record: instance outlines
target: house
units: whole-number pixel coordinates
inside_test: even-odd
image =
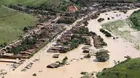
[[[55,58],[59,58],[59,54],[55,54],[51,57]]]
[[[50,53],[55,53],[59,52],[57,47],[52,47],[48,50],[46,51]]]
[[[72,38],[71,39],[71,34],[63,34],[59,40],[57,41],[63,42],[67,42],[71,40]]]
[[[69,51],[70,48],[66,46],[61,46],[59,50],[60,53],[67,53],[65,52]]]
[[[67,11],[71,13],[73,13],[79,10],[78,9],[77,7],[73,5],[69,5],[67,8]]]
[[[89,53],[89,51],[90,50],[87,49],[83,50],[83,53]]]
[[[59,66],[59,64],[55,63],[53,63],[49,65],[48,64],[47,68],[58,68]]]
[[[28,56],[32,54],[32,53],[24,51],[23,51],[19,53],[23,56]]]

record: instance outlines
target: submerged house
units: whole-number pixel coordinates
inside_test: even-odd
[[[73,5],[69,5],[67,8],[67,11],[71,13],[73,13],[79,10],[78,9],[77,7]]]

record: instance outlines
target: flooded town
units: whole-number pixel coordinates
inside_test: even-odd
[[[12,4],[1,5],[22,13],[26,13],[35,17],[39,20],[34,26],[27,26],[22,29],[23,34],[13,41],[1,44],[0,47],[0,78],[60,78],[139,78],[138,74],[140,71],[133,70],[140,65],[132,61],[133,64],[131,68],[127,67],[127,71],[123,70],[118,66],[124,66],[120,64],[129,64],[129,61],[136,60],[134,59],[139,59],[140,55],[139,46],[140,46],[139,41],[139,31],[138,27],[133,27],[136,23],[130,20],[138,20],[136,26],[139,26],[139,21],[136,15],[132,16],[134,14],[140,12],[140,3],[138,2],[121,1],[119,2],[115,1],[115,3],[108,1],[103,2],[99,0],[100,1],[92,0],[83,0],[83,6],[81,7],[75,4],[80,0],[69,0],[72,2],[62,9],[66,9],[66,12],[58,11],[53,8],[53,11],[47,8],[41,7],[35,7],[27,5],[23,5],[27,2],[16,4]],[[58,6],[64,6],[67,1],[65,1]],[[129,72],[134,72],[134,74],[130,75]],[[53,3],[50,2],[51,5],[55,5]],[[49,5],[44,7],[50,7]],[[115,69],[116,66],[119,69]],[[119,71],[125,71],[120,73]]]

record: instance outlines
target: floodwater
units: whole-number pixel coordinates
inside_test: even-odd
[[[7,74],[5,78],[79,78],[83,75],[79,74],[83,71],[88,72],[94,72],[92,71],[98,72],[105,68],[111,67],[115,65],[114,62],[115,61],[122,61],[125,59],[124,56],[130,56],[133,58],[140,57],[140,51],[139,51],[134,48],[133,49],[133,44],[128,42],[125,40],[119,37],[119,38],[114,40],[113,38],[107,38],[98,30],[101,28],[101,24],[103,23],[98,23],[97,20],[90,20],[88,26],[89,30],[95,32],[103,38],[108,45],[107,47],[103,47],[108,50],[109,50],[110,57],[109,61],[100,63],[101,62],[96,62],[96,60],[94,56],[89,59],[79,59],[85,55],[82,53],[82,49],[81,48],[85,45],[80,45],[78,48],[71,51],[65,54],[61,54],[60,57],[61,58],[56,59],[52,58],[52,56],[53,54],[45,52],[48,50],[45,48],[48,48],[52,45],[50,44],[49,44],[45,47],[39,52],[37,54],[27,61],[22,65],[14,71]],[[46,68],[47,65],[56,61],[61,61],[66,55],[69,59],[70,64],[56,69],[50,69]],[[24,72],[21,72],[21,68],[22,69],[34,59],[35,59],[38,58],[41,60],[39,61],[34,63],[34,64],[31,68]],[[115,16],[113,20],[111,21],[116,20],[119,18],[121,19],[126,19],[126,17],[131,14],[134,10],[130,10],[132,11],[127,13],[128,15],[125,15],[121,14],[120,17],[117,17],[117,19],[115,19]],[[101,14],[101,17],[107,18],[114,14],[114,12],[109,12]],[[31,75],[34,73],[38,74],[37,75],[36,77]],[[118,14],[120,14],[120,12],[115,13]],[[108,22],[106,19],[105,22]],[[94,50],[94,47],[90,47],[93,48]],[[74,59],[76,60],[73,60]],[[72,60],[74,61],[71,61]]]

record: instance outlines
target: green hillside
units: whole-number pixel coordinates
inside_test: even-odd
[[[19,38],[19,35],[20,37],[23,33],[23,28],[27,26],[31,26],[35,24],[36,24],[38,19],[30,15],[24,13],[20,13],[12,9],[7,8],[9,7],[4,6],[0,6],[0,44],[4,43],[4,42],[8,43],[14,41],[14,40]]]
[[[23,28],[27,26],[31,26],[35,25],[38,21],[38,19],[36,17],[29,14],[27,14],[23,12],[21,12],[8,8],[8,5],[16,5],[20,4],[21,5],[28,6],[36,8],[36,7],[40,9],[41,8],[45,9],[49,9],[54,10],[54,11],[63,9],[63,7],[64,7],[70,3],[70,1],[68,0],[0,0],[0,44],[4,43],[6,43],[4,42],[9,43],[15,40],[16,39],[18,39],[23,33]]]
[[[51,5],[52,4],[56,4],[57,5],[63,2],[64,1],[66,0],[0,0],[0,3],[7,5],[12,4],[17,4],[30,5],[38,6],[43,4],[47,5],[47,4]]]
[[[136,11],[130,16],[130,19],[133,23],[134,24],[133,27],[139,30],[140,30],[140,10]]]
[[[66,7],[66,5],[72,4],[71,3],[71,1],[67,0],[0,0],[0,4],[5,5],[15,5],[20,4],[26,6],[34,7],[46,9],[50,9],[55,11],[60,10]]]
[[[140,58],[135,58],[137,59],[133,59],[127,60],[117,65],[112,68],[106,69],[104,70],[100,73],[98,73],[98,78],[139,78],[140,76]]]

